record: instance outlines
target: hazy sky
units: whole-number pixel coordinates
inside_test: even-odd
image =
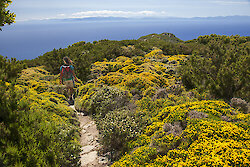
[[[17,16],[16,21],[25,20],[35,20],[39,19],[62,18],[71,18],[107,16],[122,17],[192,17],[224,16],[243,15],[250,16],[250,0],[13,0],[13,2],[9,8],[12,12],[15,12]]]

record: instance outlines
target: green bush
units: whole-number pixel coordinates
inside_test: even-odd
[[[65,105],[65,96],[52,92],[48,93],[40,90],[39,94],[33,86],[19,80],[19,84],[15,84],[16,77],[19,76],[17,72],[21,70],[16,64],[15,60],[11,61],[7,60],[1,62],[0,70],[3,72],[0,79],[0,140],[0,166],[25,166],[29,167],[40,166],[49,166],[53,167],[66,166],[79,166],[79,160],[80,146],[78,142],[79,138],[79,130],[78,125],[74,120],[74,113]],[[39,82],[39,77],[38,73],[27,73],[23,72],[23,75],[27,75],[31,74],[29,78],[30,83],[36,83],[37,86],[43,84],[47,86],[53,82]],[[48,73],[42,69],[36,68],[36,69],[46,73]],[[28,77],[23,76],[18,79]],[[11,81],[11,84],[5,81]]]
[[[202,55],[198,55],[202,52],[197,51],[197,53],[191,56],[180,68],[179,74],[181,74],[183,83],[188,89],[197,88],[201,92],[208,90],[213,97],[222,98],[228,100],[234,97],[240,97],[245,99],[249,101],[250,94],[248,90],[250,89],[249,85],[250,79],[249,75],[250,59],[250,43],[246,37],[232,36],[230,37],[226,36],[213,35],[209,36],[203,36],[198,38],[197,41],[207,52]]]
[[[78,94],[81,96],[76,99],[77,110],[78,109],[82,111],[96,115],[99,117],[105,117],[105,115],[109,112],[117,109],[122,108],[129,104],[130,98],[128,91],[125,91],[115,87],[106,86],[98,87],[94,87],[94,85],[90,84],[84,86],[79,88],[80,89],[80,93]]]
[[[16,60],[15,58],[7,59],[7,57],[4,57],[0,55],[0,80],[7,81],[7,82],[11,82],[11,81],[16,79],[21,71],[22,71],[25,66],[26,65],[21,62]]]
[[[105,152],[109,152],[111,153],[111,157],[109,157],[113,160],[117,160],[124,152],[128,151],[128,148],[127,143],[138,136],[141,132],[142,128],[139,123],[143,121],[135,117],[135,113],[133,111],[121,109],[120,109],[112,111],[108,112],[102,120],[97,121],[97,126],[101,135],[101,142],[103,145],[103,151]]]

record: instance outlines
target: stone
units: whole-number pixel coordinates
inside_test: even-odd
[[[155,99],[166,98],[168,95],[167,90],[163,88],[164,89],[159,89],[156,91],[154,97],[153,95],[153,99]]]
[[[231,118],[230,118],[226,116],[221,116],[221,118],[223,121],[230,122],[232,121]]]
[[[187,92],[186,96],[187,95],[190,99],[191,98],[195,97],[195,94],[192,92]]]
[[[98,158],[97,151],[94,151],[90,152],[81,156],[81,165],[84,166],[82,165],[87,165],[93,162]]]
[[[170,85],[168,92],[171,93],[175,94],[176,95],[181,95],[183,91],[183,86],[182,88],[181,84],[176,84],[171,86]]]
[[[93,142],[94,141],[94,137],[92,136],[88,136],[87,139],[88,142]]]
[[[83,128],[81,132],[83,133],[81,134],[83,134],[87,133],[86,132],[85,128],[84,130]]]
[[[244,100],[240,98],[232,98],[231,101],[230,106],[235,107],[233,108],[237,108],[241,110],[245,113],[247,113],[245,114],[249,113],[249,108],[250,108],[248,103]]]
[[[133,97],[133,100],[136,101],[141,99],[141,96],[137,94],[136,93]]]
[[[198,119],[207,118],[208,116],[208,114],[201,112],[195,111],[197,110],[193,110],[189,112],[188,112],[187,116],[191,118],[192,119]]]
[[[83,147],[82,146],[82,150],[81,155],[84,154],[88,153],[92,151],[94,151],[92,150],[96,147],[93,145],[88,145]]]
[[[163,130],[166,132],[168,133],[166,134],[173,134],[175,136],[179,136],[182,132],[183,130],[180,122],[174,122],[173,124],[167,123],[166,122],[163,126]]]
[[[237,115],[238,113],[237,112],[233,110],[234,111],[231,111],[232,116],[233,115]]]
[[[83,125],[83,129],[87,129],[92,125],[88,123],[88,125],[87,123],[84,127]]]
[[[102,164],[107,164],[108,162],[108,158],[106,157],[99,157],[99,163]]]

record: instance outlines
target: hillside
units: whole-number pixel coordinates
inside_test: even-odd
[[[0,128],[1,143],[0,152],[0,166],[77,166],[79,162],[80,145],[78,141],[79,139],[79,123],[76,117],[76,113],[66,105],[68,104],[64,95],[65,93],[65,86],[59,86],[58,76],[52,75],[43,68],[45,67],[34,67],[32,68],[24,69],[16,81],[15,85],[11,82],[4,82],[1,79],[1,101],[0,105],[1,109],[0,121],[1,119]],[[15,64],[12,60],[12,65],[8,67],[14,67]]]
[[[245,112],[240,112],[222,100],[211,99],[204,94],[200,94],[196,90],[186,91],[181,83],[180,76],[176,70],[188,56],[182,55],[177,55],[169,56],[163,55],[161,50],[157,49],[141,57],[119,57],[114,60],[110,61],[97,62],[92,65],[91,74],[93,80],[89,83],[83,86],[79,87],[79,91],[76,101],[76,108],[93,116],[97,123],[97,127],[101,134],[101,142],[104,146],[103,153],[109,153],[111,160],[119,160],[111,166],[171,166],[175,165],[190,166],[214,165],[221,166],[241,164],[239,166],[247,166],[249,153],[249,111]]]
[[[166,42],[175,42],[173,43],[184,42],[178,38],[173,34],[169,33],[163,33],[161,34],[152,34],[145,36],[139,38],[139,40],[145,41],[150,40],[162,40]]]
[[[249,37],[209,35],[200,37],[190,41],[180,41],[174,35],[165,33],[157,35],[152,34],[136,40],[112,41],[108,40],[94,41],[93,43],[79,42],[69,46],[68,48],[51,51],[33,60],[17,61],[15,59],[9,60],[0,56],[0,88],[1,107],[0,122],[0,166],[80,166],[80,159],[81,151],[80,138],[80,124],[75,111],[68,107],[66,97],[65,86],[59,84],[59,68],[62,63],[62,58],[67,55],[73,60],[77,75],[81,81],[76,84],[75,109],[93,118],[100,135],[98,141],[102,146],[98,153],[107,157],[112,166],[221,166],[248,166],[250,153],[249,132],[249,81],[250,44]],[[81,160],[84,165],[84,159]]]

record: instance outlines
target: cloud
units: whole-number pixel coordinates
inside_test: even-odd
[[[65,14],[61,13],[63,14],[58,14],[57,16],[61,17],[65,17],[67,15]]]
[[[150,17],[161,18],[168,17],[167,12],[163,11],[146,11],[148,10],[142,11],[129,11],[111,10],[97,10],[95,11],[85,11],[68,14],[64,13],[59,13],[53,16],[47,17],[34,17],[26,19],[20,19],[17,21],[27,21],[44,20],[63,19],[80,18],[99,17],[116,17],[135,18],[139,18]]]
[[[125,17],[129,18],[136,17],[158,17],[165,16],[167,15],[165,11],[158,12],[152,11],[123,11],[105,10],[101,10],[97,11],[85,11],[74,13],[72,15],[73,18],[79,18],[96,17]]]
[[[242,5],[250,5],[250,0],[247,0],[243,1],[245,0],[235,1],[230,0],[232,1],[227,1],[219,0],[217,1],[212,1],[210,2],[215,3],[223,5],[237,5],[235,4]]]

